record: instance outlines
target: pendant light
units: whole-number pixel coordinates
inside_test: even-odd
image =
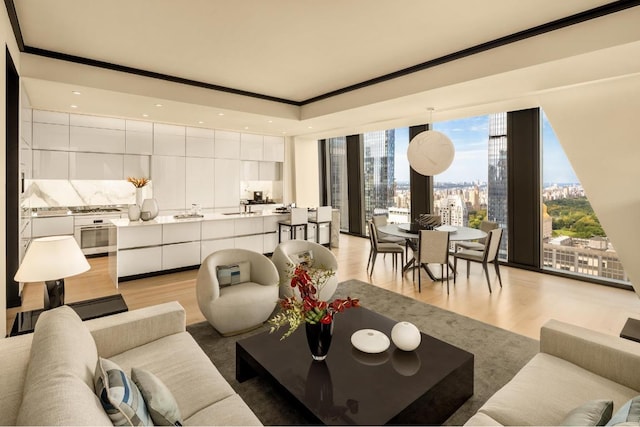
[[[417,172],[422,175],[431,176],[441,173],[447,169],[453,161],[455,154],[455,149],[451,140],[444,134],[440,132],[432,130],[427,130],[418,134],[410,141],[407,152],[407,156],[410,166]],[[430,113],[429,123],[432,127],[432,115],[434,108],[427,108]]]

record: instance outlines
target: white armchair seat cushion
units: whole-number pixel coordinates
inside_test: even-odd
[[[221,289],[220,298],[211,302],[212,316],[215,323],[215,328],[221,333],[225,334],[229,332],[245,330],[265,321],[271,314],[274,310],[278,302],[278,286],[266,286],[251,282],[246,282],[241,284],[229,286]]]

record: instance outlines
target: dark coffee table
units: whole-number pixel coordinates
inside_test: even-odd
[[[376,329],[390,336],[395,321],[360,306],[337,315],[332,343],[326,361],[314,362],[309,351],[303,326],[287,339],[280,341],[281,333],[262,333],[236,342],[236,378],[240,383],[258,374],[270,379],[307,413],[310,422],[328,424],[380,425],[385,424],[442,424],[473,394],[474,380],[474,355],[423,333],[420,347],[412,352],[403,352],[392,345],[382,354],[367,354],[354,349],[350,342],[351,334],[360,329]]]

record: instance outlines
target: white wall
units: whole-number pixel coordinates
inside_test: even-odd
[[[5,188],[6,184],[5,176],[6,172],[6,84],[6,56],[4,51],[0,55],[0,92],[1,96],[0,107],[0,166],[0,188]],[[0,16],[0,45],[7,45],[15,65],[20,73],[19,52],[5,7],[1,7]],[[0,326],[1,336],[4,337],[7,326],[6,323],[6,262],[0,263],[0,279],[2,283],[0,286]],[[6,260],[6,219],[5,215],[6,209],[6,197],[2,197],[0,203],[0,259]],[[15,251],[19,250],[16,246]]]
[[[320,205],[319,182],[318,141],[314,139],[295,138],[294,145],[294,166],[295,170],[294,181],[294,202],[300,207],[316,207]]]
[[[637,123],[640,116],[640,74],[629,77],[609,80],[593,84],[573,87],[540,96],[540,103],[561,143],[606,233],[615,248],[636,291],[640,295],[640,264],[637,259],[640,252],[640,139]]]

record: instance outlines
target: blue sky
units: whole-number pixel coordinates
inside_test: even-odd
[[[452,182],[487,181],[488,115],[435,123],[433,128],[445,134],[454,142],[456,153],[452,165],[444,172],[436,176],[435,182]],[[543,182],[548,183],[573,183],[579,182],[549,122],[543,117]],[[396,129],[395,138],[396,153],[395,160],[395,176],[397,181],[409,181],[409,167],[406,155],[409,141],[408,128]]]

